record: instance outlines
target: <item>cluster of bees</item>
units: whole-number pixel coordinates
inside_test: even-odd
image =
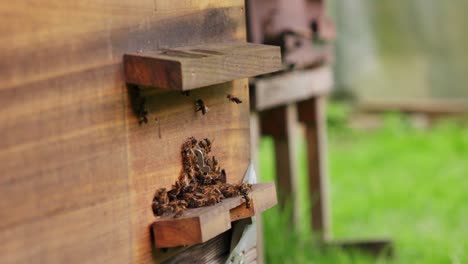
[[[210,206],[221,202],[223,199],[242,195],[246,202],[248,209],[251,205],[251,200],[248,195],[251,190],[251,184],[231,184],[226,182],[226,171],[220,167],[217,159],[213,156],[209,157],[208,154],[210,153],[212,144],[210,140],[206,138],[199,141],[192,137],[183,142],[181,154],[183,165],[183,171],[175,183],[170,190],[163,188],[157,190],[152,203],[152,207],[154,215],[158,216],[174,214],[174,218],[180,217],[187,208],[197,208],[205,206]]]

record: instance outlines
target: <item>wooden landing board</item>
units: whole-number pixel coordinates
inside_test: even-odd
[[[213,206],[191,209],[186,210],[180,218],[175,218],[171,215],[158,218],[152,225],[155,248],[167,248],[171,247],[192,245],[202,243],[230,229],[231,227],[231,222],[245,218],[254,216],[256,212],[261,212],[277,204],[276,191],[274,183],[260,183],[254,185],[250,194],[252,201],[252,209],[246,208],[245,203],[241,197],[228,198]]]
[[[330,66],[324,66],[311,70],[294,71],[269,77],[261,78],[256,80],[254,94],[255,102],[255,110],[260,111],[277,106],[304,100],[314,97],[324,95],[330,92],[333,84],[333,74]]]
[[[133,84],[175,90],[189,90],[205,86],[216,84],[278,71],[282,68],[281,60],[280,47],[258,44],[236,42],[238,43],[223,43],[158,50],[153,52],[149,51],[127,54],[124,55],[124,69],[126,81]]]

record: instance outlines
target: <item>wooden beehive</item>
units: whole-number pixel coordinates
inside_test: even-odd
[[[218,58],[214,47],[204,47],[206,55],[196,47],[214,44],[222,46],[227,43],[245,43],[244,0],[216,1],[212,0],[182,1],[157,0],[153,1],[129,0],[81,2],[46,0],[37,5],[21,0],[0,5],[2,23],[0,49],[0,101],[3,106],[0,115],[0,217],[0,254],[2,263],[146,263],[161,262],[165,255],[154,249],[149,227],[156,221],[150,206],[156,188],[172,186],[181,171],[180,146],[190,136],[214,139],[213,152],[226,170],[228,182],[240,182],[250,162],[249,145],[249,91],[246,77],[261,73],[259,66],[270,65],[269,71],[273,70],[275,61],[282,60],[273,47],[259,57],[266,59],[258,64]],[[179,79],[181,86],[155,84],[162,87],[143,87],[138,95],[145,98],[148,123],[139,125],[128,84],[142,84],[128,78],[124,69],[124,54],[145,55],[170,51],[177,47],[189,47],[206,64],[198,70],[210,69],[214,75],[219,68],[230,72],[204,83],[210,72],[196,72],[199,78]],[[201,97],[210,109],[206,116],[194,111],[194,101]],[[245,102],[239,105],[228,102],[226,94],[234,94]],[[171,89],[194,89],[205,85],[212,85],[191,91],[189,97]],[[225,233],[215,237],[220,245],[229,245]],[[204,254],[195,256],[202,261]],[[183,74],[186,68],[182,67],[178,70]],[[183,86],[188,83],[197,83],[192,86]]]

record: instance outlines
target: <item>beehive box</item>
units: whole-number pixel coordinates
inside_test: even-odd
[[[140,92],[145,99],[148,122],[141,124],[133,109],[132,98],[124,70],[124,54],[151,54],[180,47],[194,47],[216,43],[245,43],[245,29],[244,0],[154,1],[129,0],[84,2],[47,0],[36,5],[20,0],[0,4],[2,25],[0,32],[0,100],[2,107],[0,114],[0,217],[0,255],[3,263],[150,263],[163,261],[164,255],[154,249],[149,230],[155,219],[151,209],[151,201],[157,188],[172,186],[181,171],[180,146],[189,136],[213,139],[213,152],[227,172],[227,182],[240,182],[250,162],[249,145],[249,101],[247,77],[258,72],[241,72],[239,67],[229,70],[232,75],[207,82],[199,82],[196,86],[212,85],[191,91],[190,96],[182,95],[179,90],[142,88]],[[201,97],[210,110],[206,115],[194,111],[194,101]],[[228,101],[226,94],[233,94],[245,102],[238,105]],[[265,55],[272,62],[281,60],[277,55]],[[220,236],[221,242],[229,238]],[[216,54],[204,54],[209,57]]]

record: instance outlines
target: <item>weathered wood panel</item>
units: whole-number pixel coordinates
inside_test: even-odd
[[[201,90],[195,96],[203,96],[211,110],[206,116],[197,116],[193,110],[192,96],[179,101],[179,94],[171,93],[147,96],[151,122],[140,127],[131,109],[123,74],[122,57],[123,53],[208,43],[244,40],[244,1],[216,1],[212,0],[190,1],[75,1],[47,0],[37,4],[20,0],[0,3],[0,105],[0,219],[0,254],[3,263],[149,263],[156,261],[151,249],[149,226],[154,219],[149,203],[156,188],[170,186],[180,171],[180,144],[188,136],[215,138],[214,153],[228,172],[229,181],[239,181],[249,163],[248,98],[247,81],[243,80]],[[228,93],[235,94],[245,100],[241,105],[230,104],[224,95]],[[161,139],[156,132],[156,115],[160,119]]]

